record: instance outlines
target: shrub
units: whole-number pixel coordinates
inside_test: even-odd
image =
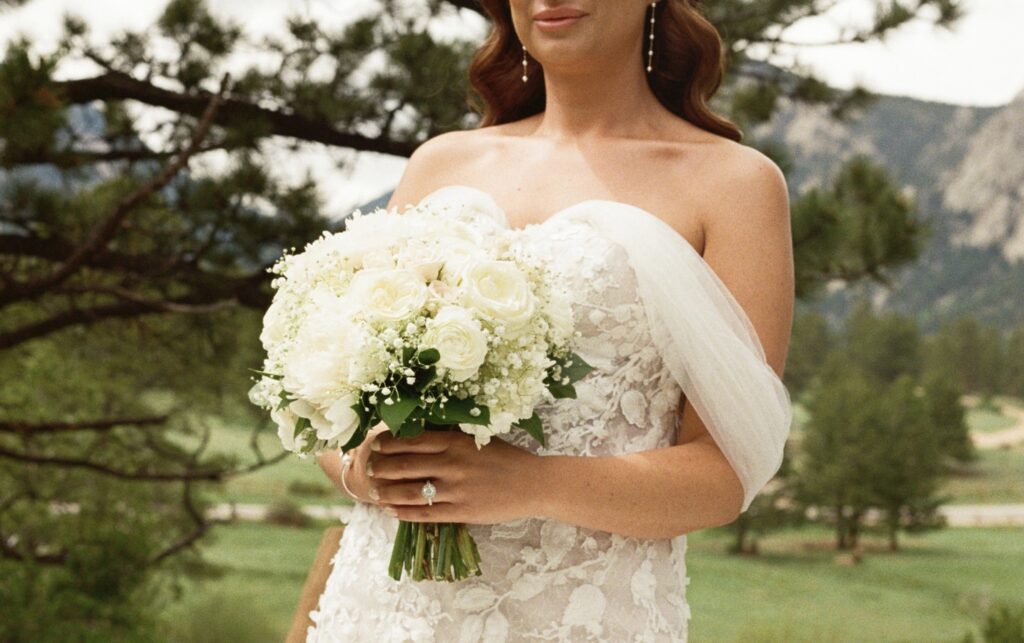
[[[278,500],[271,505],[268,509],[265,519],[267,523],[284,526],[299,527],[308,527],[311,523],[311,518],[305,514],[299,506],[292,502],[287,500]]]

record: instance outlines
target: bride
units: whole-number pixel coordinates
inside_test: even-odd
[[[739,143],[741,132],[706,105],[721,80],[721,40],[693,0],[480,0],[494,26],[470,68],[470,80],[486,103],[481,128],[434,136],[413,153],[388,208],[435,199],[470,216],[492,216],[513,230],[521,247],[546,257],[573,289],[579,354],[596,368],[576,385],[578,397],[553,400],[538,408],[548,440],[543,448],[520,430],[477,450],[472,437],[462,432],[429,432],[413,440],[397,440],[380,424],[344,466],[337,450],[318,459],[329,478],[357,500],[308,630],[307,641],[686,641],[688,628],[686,533],[732,522],[778,470],[791,418],[788,394],[781,380],[792,320],[794,281],[787,187],[780,169],[762,153]],[[390,579],[387,565],[398,520],[468,523],[480,550],[483,575],[454,583]]]

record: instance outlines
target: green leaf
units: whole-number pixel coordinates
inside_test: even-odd
[[[489,408],[485,405],[476,404],[472,397],[461,399],[452,397],[447,400],[443,410],[437,402],[430,406],[427,420],[436,424],[448,424],[465,423],[485,425],[490,424]],[[476,416],[470,415],[470,410],[475,407],[479,408],[481,412]]]
[[[364,393],[359,401],[349,407],[355,411],[359,418],[359,424],[360,428],[370,425],[370,421],[373,415],[372,409],[368,411],[366,409],[370,406],[366,399],[368,397],[366,393]]]
[[[276,408],[278,410],[284,409],[290,404],[292,400],[288,398],[286,393],[282,391],[280,395],[280,400]]]
[[[266,376],[275,379],[282,379],[284,375],[271,373],[256,369],[249,368],[249,370],[258,374]]]
[[[585,375],[594,370],[594,367],[589,364],[574,352],[571,352],[567,361],[573,362],[569,367],[563,364],[562,373],[570,378],[570,383],[573,383],[583,378]]]
[[[549,390],[556,399],[569,398],[575,399],[577,397],[575,389],[571,384],[565,385],[553,382],[549,382],[548,387]]]
[[[421,403],[421,399],[414,390],[410,396],[404,388],[399,388],[395,396],[392,397],[393,403],[389,405],[382,400],[377,404],[377,409],[382,419],[393,433],[397,432],[415,407]]]
[[[538,441],[543,447],[545,444],[542,423],[540,418],[535,411],[528,419],[516,421],[515,426],[526,430],[528,434]]]
[[[311,428],[311,423],[309,419],[304,417],[299,417],[296,422],[295,429],[293,435],[293,439],[297,439],[302,432],[307,428]]]
[[[350,439],[341,447],[343,451],[347,451],[360,445],[364,440],[368,432],[368,427],[360,426],[354,433]]]
[[[421,392],[432,382],[436,379],[437,371],[436,366],[431,366],[422,370],[416,375],[416,380],[413,386],[417,391]]]
[[[410,346],[404,346],[402,352],[402,363],[408,365],[412,357],[415,352],[415,348]]]
[[[399,437],[404,438],[413,438],[418,436],[425,431],[425,423],[423,417],[414,417],[410,416],[402,425],[399,432]]]
[[[419,352],[418,359],[421,364],[428,365],[436,363],[439,360],[440,356],[439,350],[435,348],[429,348]]]

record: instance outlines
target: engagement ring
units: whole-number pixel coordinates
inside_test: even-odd
[[[428,505],[432,505],[433,498],[436,496],[436,488],[429,479],[423,486],[421,490],[421,494],[427,501]]]

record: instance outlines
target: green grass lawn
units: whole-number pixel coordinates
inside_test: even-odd
[[[269,504],[286,499],[299,504],[350,503],[347,499],[333,487],[313,457],[302,459],[294,454],[289,454],[284,460],[249,473],[232,478],[214,490],[210,496],[212,500],[222,502],[257,503]],[[210,417],[211,435],[208,452],[234,455],[241,465],[254,462],[255,457],[250,444],[253,432],[248,428],[226,424]],[[280,441],[272,430],[266,430],[258,433],[258,445],[265,456],[269,457],[281,451]],[[299,485],[299,492],[289,489],[294,485]]]
[[[179,643],[281,642],[286,634],[307,573],[311,565],[325,526],[297,528],[245,523],[215,527],[205,550],[209,561],[223,567],[222,577],[189,583],[183,599],[168,609],[167,615],[175,634],[172,640]]]
[[[1015,418],[1005,414],[996,408],[988,406],[978,406],[967,409],[966,418],[968,426],[971,431],[995,431],[1009,428],[1016,424]],[[1016,402],[1004,399],[999,399],[998,404],[1001,410],[1002,404],[1012,404],[1019,407]]]
[[[942,494],[950,494],[955,498],[950,504],[1001,503],[1024,503],[1024,444],[1009,448],[978,450],[979,459],[971,464],[960,467],[958,471],[946,478],[940,490]]]
[[[919,642],[957,641],[981,619],[987,604],[994,599],[1024,599],[1024,541],[1020,530],[959,528],[902,538],[903,552],[889,553],[881,540],[865,537],[866,553],[862,564],[851,566],[835,564],[829,531],[815,526],[765,538],[758,557],[736,557],[723,553],[728,534],[706,531],[690,534],[688,556],[688,598],[693,612],[690,641],[759,642],[884,641]],[[200,643],[224,641],[281,641],[291,622],[293,611],[324,526],[300,529],[262,525],[218,526],[207,556],[227,569],[223,577],[192,586],[181,603],[170,608],[168,616],[178,624],[179,640]]]
[[[1020,529],[989,529],[957,528],[903,539],[904,552],[889,553],[881,540],[864,540],[867,550],[861,565],[836,565],[829,532],[819,526],[775,535],[763,541],[761,556],[740,558],[722,554],[722,535],[702,531],[689,537],[688,569],[692,578],[688,596],[694,615],[690,633],[693,641],[843,641],[956,641],[983,616],[986,606],[994,599],[1024,599],[1024,541]]]

